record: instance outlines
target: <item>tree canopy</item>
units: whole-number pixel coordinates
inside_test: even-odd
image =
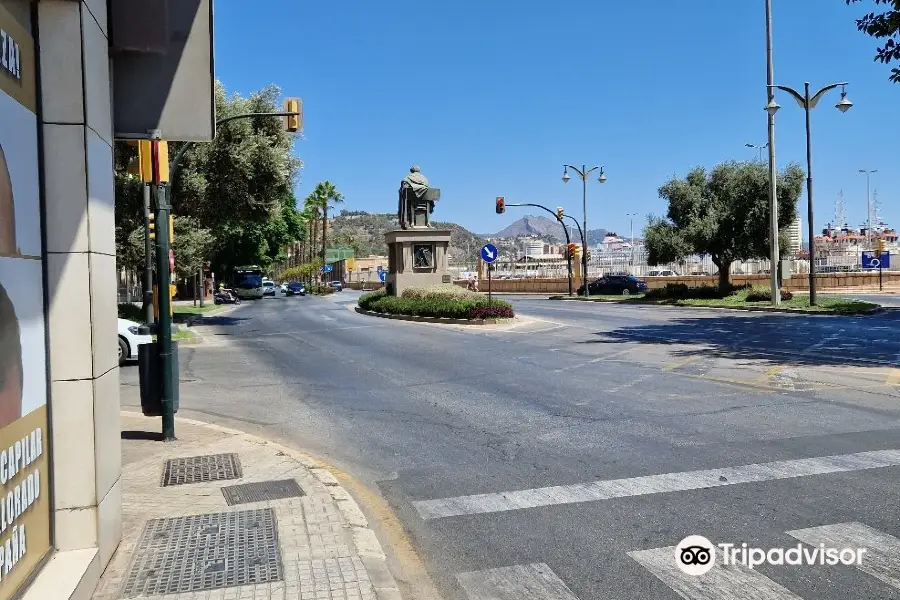
[[[654,265],[678,261],[692,254],[708,255],[719,270],[719,286],[727,286],[730,267],[733,261],[767,257],[769,250],[769,183],[767,165],[760,162],[732,162],[722,163],[709,171],[701,167],[693,169],[683,179],[673,178],[658,189],[659,196],[669,202],[666,217],[651,216],[644,232],[649,264]],[[778,216],[780,229],[787,229],[796,217],[796,205],[802,191],[805,172],[797,165],[791,164],[780,173],[777,180]]]
[[[875,5],[887,9],[880,12],[869,12],[861,18],[856,20],[857,29],[878,40],[884,40],[883,44],[877,48],[874,60],[881,63],[888,64],[896,61],[900,62],[900,0],[872,0]],[[895,83],[900,82],[900,68],[894,67],[891,71],[890,80]],[[858,3],[862,0],[845,0],[848,5]]]
[[[303,164],[293,153],[294,135],[284,131],[282,119],[273,116],[231,120],[218,126],[213,142],[194,144],[185,152],[180,170],[171,185],[173,212],[176,216],[176,237],[173,245],[176,253],[176,267],[182,276],[195,273],[205,260],[209,260],[214,271],[224,275],[231,267],[241,264],[257,264],[267,267],[283,258],[283,249],[292,242],[303,239],[306,233],[305,222],[298,211],[293,191]],[[141,181],[127,172],[128,165],[136,155],[136,149],[124,142],[117,142],[115,150],[116,216],[117,257],[121,266],[134,269],[143,264],[143,191]],[[280,89],[269,85],[245,98],[237,94],[227,95],[223,86],[217,81],[215,92],[216,112],[219,119],[238,114],[280,112]],[[173,142],[168,145],[171,160],[182,147],[183,143]]]

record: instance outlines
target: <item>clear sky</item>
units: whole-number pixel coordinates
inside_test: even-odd
[[[235,0],[216,0],[216,73],[230,91],[248,93],[272,82],[304,100],[305,137],[296,148],[305,165],[297,192],[302,199],[319,180],[329,179],[346,195],[346,208],[379,212],[396,211],[396,189],[410,165],[416,163],[443,195],[434,215],[480,233],[495,232],[529,211],[511,207],[503,217],[494,214],[494,197],[561,207],[581,219],[581,187],[578,179],[562,184],[562,163],[604,165],[609,181],[588,185],[588,224],[628,234],[628,212],[636,212],[642,228],[646,214],[666,211],[655,190],[670,176],[729,159],[754,159],[758,154],[744,144],[766,142],[764,0],[648,0],[638,3],[577,0],[559,4],[505,0],[297,2],[293,0],[259,0],[251,5]],[[856,31],[854,19],[875,5],[869,0],[849,8],[842,0],[773,0],[775,83],[801,89],[805,80],[815,88],[845,80],[854,107],[843,115],[833,108],[841,94],[833,90],[812,112],[813,154],[817,230],[833,219],[838,192],[843,189],[848,220],[856,226],[865,220],[866,182],[859,168],[880,170],[872,178],[886,222],[900,228],[899,118],[900,85],[888,82],[889,67],[873,62],[876,41]],[[806,162],[803,109],[781,92],[776,127],[777,163]],[[799,199],[805,234],[806,193]]]

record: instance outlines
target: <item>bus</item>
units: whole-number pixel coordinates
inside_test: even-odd
[[[262,299],[264,294],[264,288],[263,284],[264,274],[263,270],[259,266],[253,265],[251,266],[242,266],[233,268],[231,286],[235,294],[242,299]]]

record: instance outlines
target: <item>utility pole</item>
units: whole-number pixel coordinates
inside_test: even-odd
[[[154,323],[153,296],[153,282],[152,243],[149,230],[151,209],[150,187],[146,182],[142,182],[144,218],[144,252],[145,256],[144,269],[144,278],[143,301],[146,322],[149,325]]]

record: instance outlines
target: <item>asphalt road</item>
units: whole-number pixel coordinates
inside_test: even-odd
[[[532,317],[515,326],[480,328],[413,324],[367,317],[350,311],[357,295],[349,291],[326,298],[278,298],[249,303],[203,327],[205,343],[181,350],[181,414],[256,430],[310,451],[357,477],[387,501],[427,568],[428,578],[401,548],[404,538],[383,521],[380,531],[395,554],[392,565],[409,598],[429,597],[429,579],[446,600],[730,599],[735,598],[793,599],[900,598],[900,438],[900,368],[900,312],[868,317],[821,317],[565,302],[513,297],[518,314]],[[767,549],[807,543],[868,548],[861,565],[723,567],[721,553],[711,572],[699,578],[674,569],[674,546],[688,535]],[[123,404],[136,404],[136,369],[123,370]]]

